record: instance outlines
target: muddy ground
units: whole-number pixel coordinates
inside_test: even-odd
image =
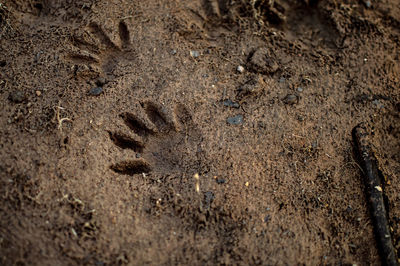
[[[390,224],[395,247],[400,251],[400,66],[399,62],[400,6],[397,0],[336,1],[294,0],[256,1],[213,0],[131,1],[80,0],[74,1],[42,0],[2,0],[0,4],[0,265],[126,265],[161,264],[212,265],[216,264],[251,265],[337,264],[380,265],[380,259],[375,240],[361,172],[354,155],[351,130],[362,121],[370,127],[372,144],[385,179],[384,193],[387,197]]]

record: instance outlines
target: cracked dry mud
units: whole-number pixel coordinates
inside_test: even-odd
[[[341,265],[379,265],[381,260],[377,249],[360,171],[353,157],[351,130],[361,122],[368,124],[374,132],[371,141],[386,183],[385,190],[395,248],[400,252],[400,148],[400,88],[399,73],[400,7],[395,0],[357,1],[232,0],[106,1],[5,0],[0,5],[0,261],[1,265]]]

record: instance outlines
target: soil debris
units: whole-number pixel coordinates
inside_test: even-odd
[[[25,96],[24,92],[17,90],[15,91],[10,92],[8,99],[12,102],[17,103],[21,103],[25,101],[26,100],[26,96]]]
[[[272,74],[276,72],[278,70],[279,66],[275,59],[273,57],[271,53],[268,48],[262,47],[263,48],[258,48],[251,56],[249,62],[249,69],[257,73],[268,74]]]
[[[237,89],[237,98],[241,100],[244,98],[251,96],[255,96],[259,94],[263,90],[263,86],[262,86],[264,82],[262,77],[260,76],[255,76],[250,79]]]

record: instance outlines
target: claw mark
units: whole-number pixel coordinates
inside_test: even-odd
[[[119,24],[119,35],[122,42],[122,46],[125,47],[129,45],[130,37],[130,36],[126,23],[121,21]]]
[[[100,27],[99,25],[95,23],[91,23],[89,26],[90,31],[94,36],[108,47],[114,49],[119,50],[119,49],[104,32]]]
[[[146,136],[149,134],[151,134],[155,132],[147,127],[145,123],[132,114],[130,113],[125,113],[120,116],[124,121],[129,128],[135,133],[140,136]]]
[[[133,175],[145,173],[149,173],[152,170],[149,164],[141,160],[133,160],[129,161],[124,161],[111,166],[111,169],[118,173],[129,175]]]
[[[150,120],[162,131],[166,130],[167,126],[167,119],[164,114],[162,109],[158,106],[153,103],[149,102],[148,101],[145,105],[145,111]]]
[[[122,148],[125,149],[131,149],[136,152],[142,152],[144,147],[143,143],[140,142],[122,134],[117,133],[109,132],[110,138],[117,146]]]

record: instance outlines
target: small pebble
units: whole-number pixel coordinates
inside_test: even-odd
[[[230,117],[227,119],[227,123],[231,124],[232,125],[239,125],[243,123],[243,116],[241,115],[236,115],[238,116]]]
[[[266,223],[270,220],[271,216],[270,215],[266,215],[264,219],[265,224]]]
[[[376,107],[380,108],[384,108],[384,104],[383,104],[377,99],[373,100],[372,102]]]
[[[303,92],[303,88],[299,87],[297,89],[298,92]]]
[[[38,97],[41,96],[41,91],[38,90],[35,92]]]
[[[20,103],[24,101],[25,100],[25,96],[23,92],[21,91],[12,91],[14,92],[10,92],[8,99],[13,102],[16,103]]]
[[[243,73],[244,71],[245,70],[243,66],[239,65],[237,68],[237,70],[239,73]]]
[[[235,102],[231,101],[233,100],[227,99],[223,102],[224,106],[228,107],[237,108],[241,107],[240,106],[239,103]]]
[[[249,186],[249,182],[246,182],[245,185],[247,188]]]
[[[315,149],[318,147],[318,144],[315,140],[314,142],[312,142],[311,146],[314,150]]]
[[[89,94],[93,96],[97,96],[101,94],[103,92],[103,88],[101,87],[94,87],[96,88],[92,88],[89,92]]]
[[[177,51],[178,50],[175,49],[171,50],[171,54],[174,55],[178,54],[177,53]]]
[[[226,182],[226,180],[224,179],[216,179],[217,184],[225,184]]]
[[[201,54],[197,51],[193,51],[195,50],[191,51],[190,50],[190,55],[195,58],[199,57],[200,55]]]
[[[372,4],[370,0],[366,0],[365,2],[364,0],[364,3],[367,8],[371,8]]]
[[[292,94],[288,94],[283,100],[284,103],[287,104],[292,105],[298,103],[298,97],[296,95]]]

